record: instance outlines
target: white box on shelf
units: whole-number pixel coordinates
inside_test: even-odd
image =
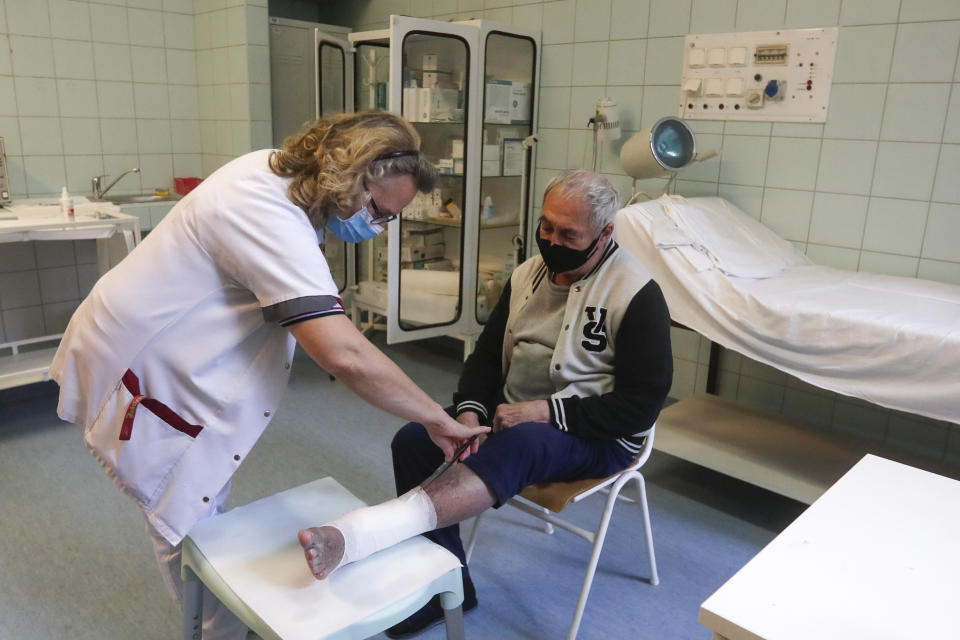
[[[422,57],[422,69],[425,71],[434,71],[438,70],[438,54],[424,54]]]
[[[508,81],[488,79],[486,83],[486,99],[485,120],[488,123],[499,124],[511,124],[511,110],[513,83]]]
[[[511,105],[510,118],[512,123],[527,123],[530,121],[531,107],[531,98],[532,88],[530,84],[517,82],[513,82],[511,89]]]
[[[481,167],[481,172],[482,176],[500,176],[500,164],[499,160],[483,160]]]

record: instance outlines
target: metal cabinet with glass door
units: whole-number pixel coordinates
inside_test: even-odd
[[[516,264],[526,256],[532,154],[523,143],[535,130],[536,96],[539,62],[539,33],[487,21],[455,23],[391,16],[390,29],[350,34],[355,63],[354,85],[356,109],[384,106],[408,119],[420,134],[422,153],[441,171],[437,185],[431,194],[419,194],[399,219],[389,224],[388,232],[359,247],[353,303],[354,319],[360,327],[370,326],[373,317],[385,317],[388,343],[446,335],[462,338],[468,352]]]

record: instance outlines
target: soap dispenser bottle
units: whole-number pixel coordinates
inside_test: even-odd
[[[62,217],[64,221],[73,222],[75,219],[74,199],[69,195],[66,185],[62,189],[59,203]]]

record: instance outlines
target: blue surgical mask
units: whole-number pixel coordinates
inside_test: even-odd
[[[327,228],[337,237],[346,242],[356,243],[372,239],[383,230],[383,226],[373,223],[373,218],[365,206],[344,221],[334,214],[328,219]]]

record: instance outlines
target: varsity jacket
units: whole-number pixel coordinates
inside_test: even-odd
[[[588,439],[613,439],[633,454],[641,449],[644,436],[654,424],[672,382],[672,360],[669,313],[661,291],[648,270],[634,257],[611,240],[594,270],[570,286],[562,327],[550,364],[550,377],[554,390],[549,399],[551,424],[561,430]],[[511,319],[523,308],[532,293],[550,276],[540,255],[527,260],[514,271],[476,344],[476,349],[466,361],[454,398],[457,414],[472,410],[489,424],[498,403],[504,402],[502,390],[514,348]]]

